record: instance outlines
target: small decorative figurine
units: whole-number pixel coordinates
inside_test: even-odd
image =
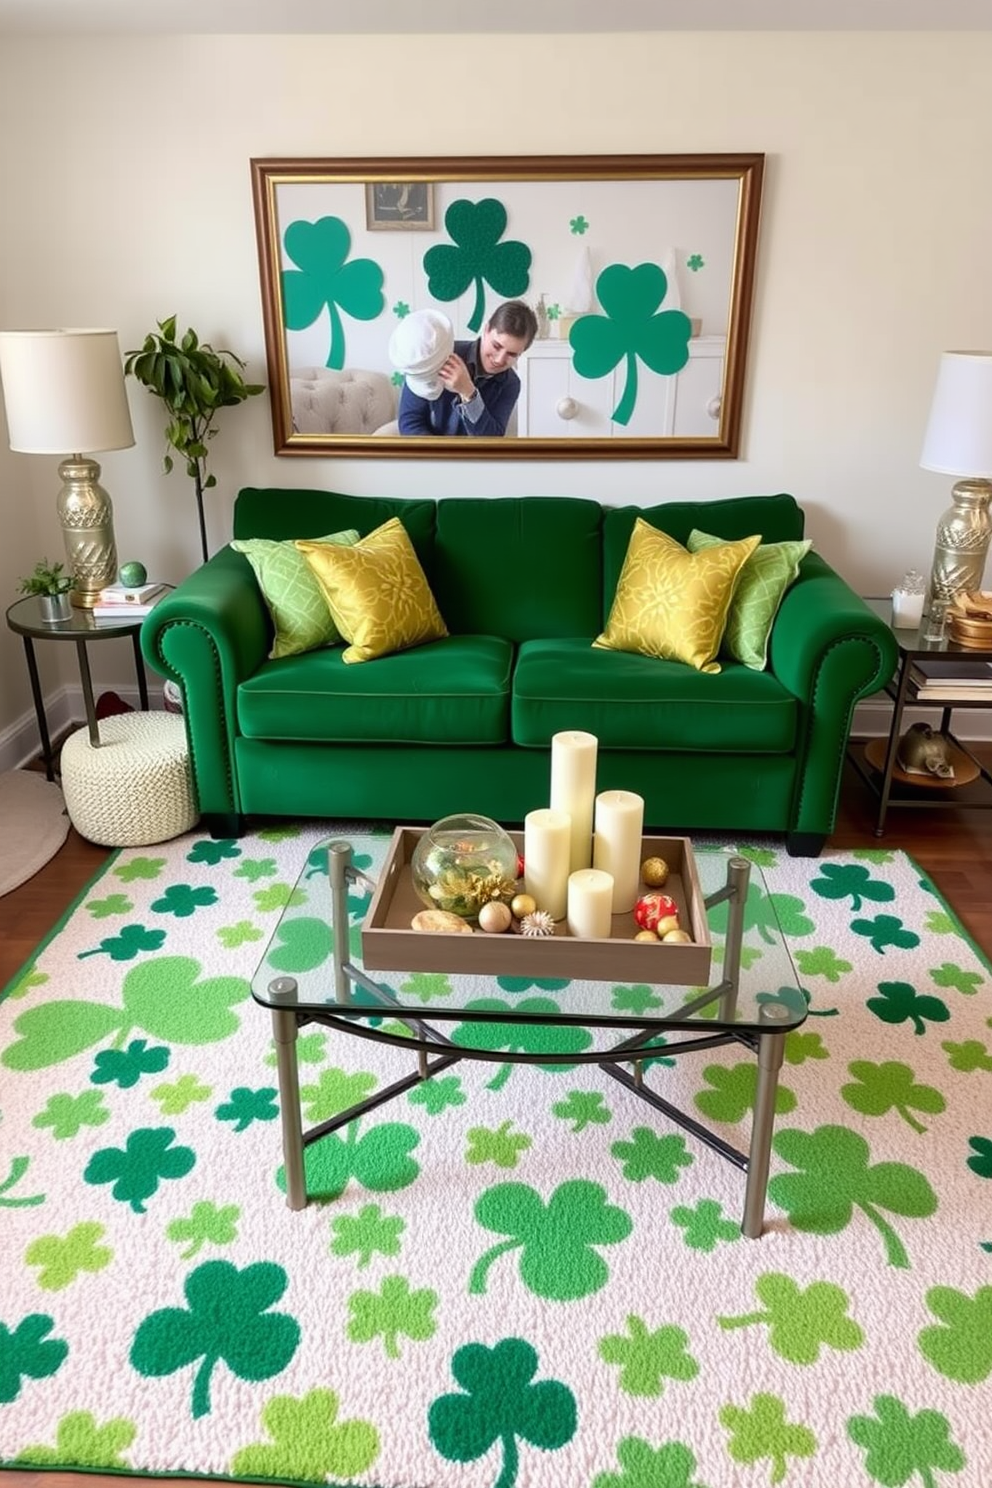
[[[897,764],[908,774],[927,774],[946,779],[953,778],[954,772],[950,757],[950,747],[947,739],[924,721],[912,724],[900,741],[897,752]]]

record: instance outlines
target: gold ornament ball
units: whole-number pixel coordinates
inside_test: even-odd
[[[664,943],[692,943],[692,936],[685,930],[676,928],[668,931],[661,938]]]
[[[681,928],[677,914],[664,916],[659,920],[656,928],[656,932],[659,938],[663,938],[667,933]]]
[[[633,937],[634,941],[643,942],[651,942],[658,943],[658,937],[655,931],[649,930],[640,930]]]
[[[536,900],[530,895],[525,893],[515,894],[510,903],[510,909],[514,918],[522,919],[526,916],[535,912],[537,908]]]
[[[650,887],[661,887],[666,883],[669,875],[669,868],[664,859],[658,856],[651,856],[643,861],[641,867],[641,874],[643,882]]]
[[[499,900],[493,900],[483,904],[479,911],[478,918],[479,929],[487,933],[503,933],[509,928],[512,918],[510,907],[505,903]]]

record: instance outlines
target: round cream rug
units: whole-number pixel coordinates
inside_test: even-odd
[[[68,834],[69,824],[60,787],[34,771],[14,770],[0,773],[0,820],[3,824],[2,850],[0,854],[0,896],[7,894],[38,872],[57,852]]]

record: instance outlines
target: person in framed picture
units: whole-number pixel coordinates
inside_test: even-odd
[[[432,398],[423,397],[405,381],[399,401],[398,430],[400,435],[503,437],[520,394],[520,381],[514,366],[533,341],[538,329],[535,312],[524,301],[514,300],[500,304],[489,317],[476,341],[455,340],[453,348],[435,374],[441,390]]]

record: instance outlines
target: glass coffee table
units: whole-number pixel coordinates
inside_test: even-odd
[[[463,1059],[536,1064],[592,1064],[747,1174],[741,1231],[752,1239],[762,1232],[778,1080],[786,1034],[805,1022],[807,1005],[760,869],[729,850],[691,848],[687,839],[644,838],[645,857],[661,848],[681,869],[665,887],[678,901],[695,944],[674,946],[635,942],[632,915],[616,916],[610,940],[578,942],[563,932],[544,940],[511,935],[418,934],[409,929],[411,847],[422,828],[399,828],[387,844],[377,877],[367,855],[357,861],[348,840],[329,839],[312,850],[251,983],[253,999],[271,1012],[276,1045],[287,1200],[291,1210],[307,1206],[304,1148]],[[308,1024],[407,1049],[416,1057],[414,1071],[310,1129],[302,1129],[296,1038]],[[757,1079],[749,1148],[744,1153],[646,1083],[646,1063],[739,1043],[757,1057]],[[486,1026],[493,1025],[570,1025],[590,1032],[595,1046],[564,1052],[530,1047],[487,1047]],[[551,996],[542,988],[541,1011],[511,1005],[494,977],[517,976],[524,990],[534,979],[557,981]],[[376,978],[384,969],[412,973],[424,970],[447,973],[434,1001],[431,976],[414,977],[415,996]],[[309,935],[314,945],[296,975],[278,974],[288,940],[300,947]],[[499,1010],[485,1006],[499,992]]]

